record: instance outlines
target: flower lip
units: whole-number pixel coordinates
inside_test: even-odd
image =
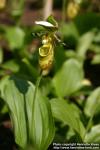
[[[46,44],[39,48],[39,54],[41,57],[45,57],[45,56],[49,55],[50,51],[52,47],[53,46],[49,43],[47,44]]]

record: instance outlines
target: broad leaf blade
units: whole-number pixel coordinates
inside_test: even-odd
[[[85,106],[84,111],[86,115],[91,117],[92,115],[96,115],[95,114],[100,112],[100,87],[97,88],[97,89],[93,91],[89,97],[87,99]]]
[[[51,106],[53,114],[54,117],[68,125],[75,131],[79,134],[81,138],[83,138],[85,133],[85,129],[81,121],[80,120],[79,110],[77,109],[75,108],[77,107],[73,107],[73,105],[67,103],[65,100],[61,99],[52,99],[51,102]]]
[[[92,142],[95,143],[100,143],[100,124],[96,125],[92,127],[90,132],[86,134],[85,141],[85,142],[92,143]]]
[[[61,97],[65,96],[69,95],[68,96],[75,92],[76,91],[81,87],[81,83],[83,79],[83,72],[81,64],[76,60],[75,59],[71,59],[67,61],[63,64],[62,68],[57,72],[58,73],[54,76],[53,81],[53,86],[55,87],[56,93],[57,95]]]
[[[20,28],[18,27],[7,27],[6,29],[5,27],[6,33],[6,37],[9,43],[10,48],[13,49],[18,49],[22,47],[24,43],[24,39],[25,35],[24,31]]]
[[[27,142],[27,131],[26,127],[25,110],[24,108],[25,104],[24,99],[24,95],[23,91],[20,91],[16,85],[16,83],[18,84],[20,88],[23,88],[23,90],[26,88],[22,81],[21,80],[17,80],[9,78],[4,89],[4,94],[3,96],[6,103],[7,104],[10,111],[10,113],[12,121],[15,134],[15,138],[16,142],[20,147],[24,148],[26,146]]]
[[[89,48],[93,40],[94,36],[95,35],[93,31],[88,32],[87,33],[83,34],[84,35],[80,37],[82,38],[80,38],[78,43],[77,46],[76,51],[77,49],[77,53],[79,57],[84,59],[85,57],[86,52]]]
[[[54,136],[54,126],[53,119],[52,115],[51,108],[50,104],[47,98],[42,96],[42,95],[39,90],[38,92],[37,92],[35,101],[33,102],[33,98],[35,89],[34,85],[32,85],[29,81],[30,87],[26,95],[26,101],[27,111],[29,126],[29,137],[31,142],[34,143],[34,147],[38,150],[47,150],[48,147],[52,141]],[[34,105],[32,104],[34,103]]]
[[[7,61],[4,63],[3,63],[1,67],[6,70],[8,70],[14,72],[18,72],[20,67],[15,59],[10,59],[12,60]]]
[[[32,148],[34,148],[37,150],[47,150],[48,147],[52,141],[54,136],[54,124],[52,115],[51,108],[50,104],[47,98],[42,96],[39,90],[37,93],[37,95],[35,101],[33,102],[35,87],[31,82],[28,82],[14,77],[12,78],[6,78],[2,84],[1,82],[0,91],[1,89],[1,94],[10,109],[11,117],[13,123],[15,134],[16,143],[23,148],[27,145],[26,144],[30,143],[32,144]],[[28,137],[28,142],[27,139],[27,135]],[[3,87],[3,92],[2,90]],[[27,123],[26,121],[27,118]]]
[[[85,12],[87,13],[82,13],[82,14],[77,16],[74,20],[74,22],[76,26],[76,27],[81,35],[95,28],[96,29],[100,29],[100,15],[98,13],[90,12]]]
[[[94,64],[100,64],[100,54],[96,54],[93,59],[92,62],[92,64],[96,65]]]
[[[70,43],[72,43],[72,41],[69,42],[68,37],[69,37],[69,39],[71,38],[74,39],[75,41],[78,41],[78,39],[81,36],[79,35],[78,29],[76,28],[75,23],[72,22],[70,22],[66,24],[66,23],[63,23],[60,29],[60,31],[62,34],[63,36],[67,38],[68,41],[67,42],[68,45],[70,46]],[[71,30],[70,30],[71,29]],[[68,42],[69,42],[69,43]]]

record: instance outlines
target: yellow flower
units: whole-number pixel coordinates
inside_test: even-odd
[[[67,7],[67,14],[68,18],[73,19],[78,13],[80,9],[80,7],[78,3],[74,2],[70,2]]]
[[[4,8],[6,4],[6,0],[0,0],[0,9],[3,9]]]
[[[42,71],[42,75],[44,75],[44,76],[48,74],[50,71],[51,70],[54,58],[54,48],[52,38],[49,36],[43,36],[42,42],[43,44],[44,45],[39,48],[39,64]]]

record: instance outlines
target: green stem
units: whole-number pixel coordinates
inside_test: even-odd
[[[38,78],[36,82],[35,90],[34,93],[33,102],[32,109],[34,107],[34,103],[36,98],[36,96],[40,82],[42,78],[42,73]]]
[[[64,23],[66,19],[66,12],[65,14],[66,8],[66,0],[63,0],[62,13],[62,23]]]
[[[34,110],[34,105],[36,98],[37,93],[40,82],[42,78],[42,73],[38,78],[36,82],[36,84],[34,94],[33,100],[32,107]],[[33,109],[32,111],[32,117],[33,119],[34,111]]]
[[[32,102],[32,121],[34,117],[34,104],[35,104],[36,96],[37,96],[38,89],[39,85],[42,78],[42,74],[40,74],[40,76],[37,78],[37,81],[36,81],[36,86],[35,85],[34,96],[33,96],[33,102]],[[31,130],[34,129],[32,122],[31,122]],[[32,132],[32,131],[31,132]],[[35,150],[35,149],[34,150]]]

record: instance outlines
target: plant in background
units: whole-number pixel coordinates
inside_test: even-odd
[[[11,11],[11,15],[15,17],[20,17],[23,12],[25,1],[24,0],[20,0],[16,1],[18,0],[12,0],[14,1],[9,0],[9,4]]]
[[[6,2],[6,0],[0,0],[0,10],[5,8]]]
[[[81,0],[71,0],[73,1],[69,1],[67,8],[67,15],[69,19],[73,19],[75,17],[77,17],[75,16],[79,13],[80,9],[80,6]]]

